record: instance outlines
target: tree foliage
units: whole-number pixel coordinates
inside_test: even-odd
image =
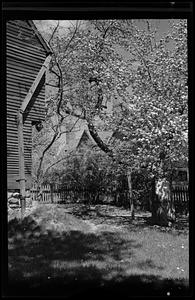
[[[138,165],[145,163],[151,170],[154,173],[160,170],[163,163],[166,168],[174,161],[187,161],[188,155],[188,108],[187,104],[188,98],[188,89],[187,82],[188,78],[187,65],[187,24],[186,20],[181,20],[177,23],[172,25],[169,32],[158,41],[155,38],[155,31],[151,29],[149,21],[145,21],[148,25],[147,32],[144,30],[139,30],[131,23],[132,27],[127,25],[127,30],[124,29],[120,42],[121,46],[124,43],[128,50],[133,53],[137,53],[139,60],[139,66],[133,73],[132,95],[129,97],[127,108],[123,113],[124,117],[120,127],[124,133],[126,142],[121,143],[125,153],[131,153],[133,162]],[[170,48],[170,41],[174,42]]]
[[[87,125],[90,133],[99,147],[118,163],[118,168],[136,170],[143,166],[148,168],[151,173],[159,176],[163,168],[169,170],[173,161],[183,160],[187,161],[188,153],[188,120],[187,101],[188,97],[187,80],[187,20],[181,20],[173,21],[169,27],[169,32],[160,35],[156,28],[155,20],[92,20],[84,22],[75,21],[63,34],[59,34],[60,28],[59,23],[51,35],[50,42],[53,52],[53,59],[50,69],[52,76],[48,84],[54,86],[48,98],[48,115],[57,115],[59,122],[56,128],[56,137],[60,130],[60,126],[68,114],[84,121]],[[107,146],[98,135],[98,126],[104,129],[116,131],[122,134],[122,138]],[[118,107],[108,111],[107,107],[110,102],[119,103]]]

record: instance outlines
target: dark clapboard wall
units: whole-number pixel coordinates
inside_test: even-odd
[[[7,182],[7,189],[19,189],[19,183],[15,180],[19,179],[19,166],[18,143],[17,120],[17,112],[43,64],[47,55],[47,49],[37,35],[34,27],[32,21],[13,21],[15,20],[7,22],[6,35],[6,61],[7,103]],[[45,79],[44,77],[33,97],[31,105],[27,108],[27,112],[24,116],[24,146],[25,168],[26,188],[30,187],[32,158],[31,154],[32,146],[32,121],[36,121],[43,120],[45,115]]]

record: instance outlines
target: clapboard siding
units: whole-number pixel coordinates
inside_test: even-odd
[[[14,61],[12,57],[8,58],[10,57],[7,57],[7,59],[9,58],[6,63],[7,68],[11,67],[12,69],[16,71],[17,70],[21,70],[23,72],[24,69],[30,71],[29,73],[29,75],[32,70],[36,72],[36,74],[39,70],[39,66],[33,65],[30,63],[30,64],[25,62],[24,60],[21,67],[21,62],[19,61]]]
[[[7,45],[10,46],[14,43],[14,46],[15,48],[20,47],[20,48],[22,47],[23,49],[28,51],[29,47],[28,45],[25,45],[23,39],[22,41],[18,39],[17,41],[17,45],[15,42],[15,36],[12,34],[8,32],[7,33],[7,38],[9,38],[8,42],[7,40]],[[38,52],[39,54],[44,56],[44,54],[42,50],[42,49],[39,48],[34,45],[31,44],[30,51]]]
[[[31,52],[29,51],[25,53],[23,48],[21,48],[21,46],[12,45],[10,42],[7,42],[7,53],[8,57],[10,53],[11,56],[15,54],[15,52],[16,52],[21,55],[22,59],[26,60],[27,62],[29,59],[29,58],[34,60],[35,61],[39,64],[41,60],[43,60],[45,57],[45,55],[41,53],[40,52],[38,57],[36,56],[34,50],[33,53],[31,48]]]
[[[13,173],[11,174],[8,173],[8,177],[7,184],[9,190],[13,190],[18,189],[19,191],[19,183],[15,180],[18,180],[18,174]],[[26,188],[29,189],[31,188],[31,176],[27,175],[25,175],[26,179]]]
[[[18,74],[11,66],[7,66],[7,112],[10,113],[10,111],[16,111],[16,113],[29,90],[37,75],[39,70],[41,67],[44,60],[43,60],[39,66],[39,69],[35,71],[30,69],[22,68],[20,70],[26,76],[18,76]],[[41,119],[42,120],[44,119],[45,109],[45,91],[44,82],[45,78],[43,78],[42,82],[41,82],[38,90],[38,94],[36,93],[35,97],[32,97],[35,99],[32,100],[33,106],[30,107],[30,112],[28,106],[27,110],[28,108],[28,117],[32,120],[36,121]],[[11,98],[10,94],[12,94]]]
[[[16,45],[23,42],[22,46],[24,49],[29,48],[29,52],[30,50],[31,52],[35,45],[37,47],[36,51],[39,51],[44,54],[45,52],[45,50],[43,46],[38,39],[33,29],[28,23],[27,21],[23,21],[21,22],[16,20],[17,21],[9,21],[7,24],[7,37],[11,38],[10,37],[10,35],[14,38],[15,36],[16,40],[11,40],[14,41],[14,45]]]
[[[9,142],[7,152],[7,163],[8,169],[13,167],[14,166],[18,168],[19,164],[18,147],[17,125],[13,126],[16,122],[10,122],[9,126],[7,128],[7,135]],[[24,157],[25,163],[25,174],[31,174],[31,170],[32,152],[32,128],[31,121],[27,119],[24,123],[24,129],[23,133],[24,139],[24,147],[25,159]]]
[[[8,189],[19,189],[19,183],[16,181],[19,177],[19,164],[18,141],[17,116],[17,112],[26,96],[43,64],[47,55],[48,49],[36,34],[33,27],[29,21],[22,20],[18,21],[11,20],[7,22],[6,43],[6,69],[7,91],[7,159]],[[24,115],[24,126],[23,130],[24,142],[24,154],[26,183],[28,188],[30,183],[32,159],[32,121],[37,121],[44,120],[45,114],[45,78],[44,76],[34,95],[30,104],[27,108]]]
[[[22,52],[20,57],[17,57],[17,62],[27,62],[28,64],[28,59],[24,56],[22,56]],[[35,58],[33,59],[29,62],[29,66],[30,65],[34,66],[35,65],[39,66],[40,61],[39,63]],[[6,53],[7,54],[5,55],[11,59],[15,59],[15,56],[13,52],[12,54],[9,50],[9,48]]]

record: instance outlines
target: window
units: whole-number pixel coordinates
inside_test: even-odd
[[[175,170],[173,174],[172,180],[177,182],[181,182],[188,181],[188,179],[187,170],[183,170],[177,169],[179,170]]]

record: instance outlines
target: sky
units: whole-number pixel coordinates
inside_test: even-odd
[[[34,20],[34,22],[41,33],[45,35],[45,37],[47,36],[46,32],[47,33],[49,34],[53,28],[57,25],[58,20]],[[155,25],[158,29],[159,36],[168,31],[170,23],[173,19],[151,19],[153,24],[155,24]],[[77,21],[75,20],[60,20],[60,26],[66,30],[68,26],[72,23],[74,24]],[[143,28],[144,25],[145,27],[144,20],[137,19],[134,20],[138,22],[136,23],[139,24],[140,28]],[[178,22],[178,20],[176,19],[174,19],[174,22]],[[80,20],[83,21],[84,23],[84,20]]]
[[[40,32],[48,42],[54,29],[58,22],[58,20],[33,20],[36,26]],[[152,26],[155,25],[153,26],[157,29],[157,33],[156,36],[157,40],[161,38],[164,33],[168,32],[168,31],[170,27],[170,23],[173,22],[173,19],[150,19]],[[75,24],[78,20],[59,20],[60,24],[59,34],[63,34],[71,24]],[[145,26],[146,28],[146,24],[144,19],[134,19],[134,22],[135,20],[137,26],[141,28],[139,29],[144,29]],[[129,54],[123,49],[119,46],[120,50],[120,53],[123,55],[124,59],[128,58]],[[174,45],[172,41],[170,41],[168,46],[170,49],[174,47]],[[140,63],[135,62],[135,67],[136,69],[139,64]],[[174,22],[177,23],[179,19],[174,19]],[[79,20],[84,23],[85,25],[85,20]]]
[[[35,24],[38,29],[42,34],[47,41],[51,33],[57,24],[58,22],[58,20],[33,20]],[[63,31],[67,29],[70,25],[76,23],[76,21],[74,20],[60,20],[60,27],[62,28],[61,31],[63,34]]]

